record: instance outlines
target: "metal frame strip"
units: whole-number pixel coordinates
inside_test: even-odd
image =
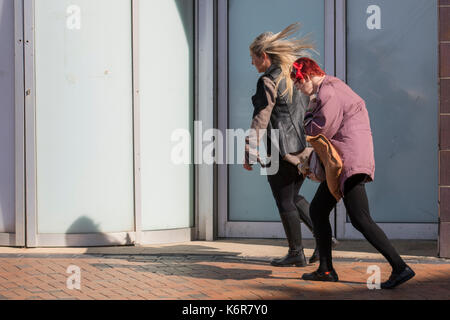
[[[325,70],[327,74],[331,75],[335,75],[335,30],[335,0],[325,0],[325,14],[324,12],[325,32],[324,36],[325,44],[325,52],[324,56],[325,60]]]
[[[228,138],[225,133],[228,128],[228,26],[228,0],[218,0],[218,31],[217,35],[218,55],[218,89],[217,93],[218,97],[218,128],[224,137],[224,149],[222,153],[223,155],[227,155]],[[226,237],[226,232],[228,216],[228,165],[227,156],[224,158],[226,159],[225,164],[218,165],[218,175],[217,179],[218,191],[218,195],[217,199],[218,203],[218,237]]]
[[[214,19],[214,1],[208,0],[198,0],[197,8],[198,16],[197,24],[198,28],[198,46],[197,61],[202,62],[197,65],[197,83],[196,120],[202,122],[203,131],[214,128],[214,107],[215,103],[214,86],[214,80],[216,73],[214,59],[214,36],[215,32]],[[195,176],[196,185],[195,192],[196,213],[197,239],[210,241],[214,240],[214,166],[206,164],[202,161],[196,165]],[[198,132],[194,129],[194,148],[195,160],[201,160],[203,151],[203,139],[202,132]]]
[[[141,181],[141,150],[140,117],[140,59],[139,61],[140,51],[139,43],[140,35],[140,23],[139,16],[140,0],[132,0],[132,36],[133,66],[132,70],[133,74],[133,127],[134,153],[134,198],[135,206],[134,215],[135,221],[136,243],[141,244],[142,222],[142,204]]]
[[[36,196],[36,152],[35,148],[36,144],[35,127],[35,72],[34,49],[34,32],[35,28],[34,11],[35,0],[24,0],[24,11],[25,65],[25,162],[26,172],[25,176],[26,196],[26,245],[29,247],[37,247],[37,220],[36,213],[37,209]]]
[[[25,139],[24,116],[25,111],[24,106],[24,54],[24,12],[23,1],[14,1],[15,21],[15,225],[15,237],[13,245],[21,247],[25,245],[25,160]]]

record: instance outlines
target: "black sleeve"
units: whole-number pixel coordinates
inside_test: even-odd
[[[254,109],[253,118],[263,109],[267,107],[268,103],[266,91],[266,87],[262,76],[258,81],[257,86],[256,94],[252,97],[252,101]]]

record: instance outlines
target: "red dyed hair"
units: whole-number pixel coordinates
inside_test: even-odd
[[[291,77],[294,81],[298,79],[303,80],[305,75],[306,75],[310,78],[314,76],[323,76],[326,74],[319,66],[315,61],[309,58],[304,57],[299,59],[293,64],[291,72]]]

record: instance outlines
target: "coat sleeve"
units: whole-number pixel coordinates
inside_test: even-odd
[[[308,136],[316,136],[320,134],[324,135],[328,140],[334,137],[338,131],[343,121],[343,106],[333,89],[332,89],[322,95],[320,99],[316,102],[311,102],[311,103],[308,109],[313,110],[305,116],[305,131]]]
[[[250,155],[252,158],[252,163],[256,162],[258,154],[258,149],[260,141],[265,132],[261,130],[267,130],[269,124],[273,109],[276,103],[276,89],[273,81],[266,77],[262,77],[258,82],[257,91],[253,99],[254,112],[249,134],[246,138],[245,159],[246,163],[250,163],[249,161]]]

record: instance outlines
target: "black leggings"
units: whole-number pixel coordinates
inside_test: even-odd
[[[280,159],[278,172],[274,175],[269,175],[268,180],[280,215],[294,211],[298,211],[300,218],[308,229],[313,233],[313,226],[309,214],[309,204],[305,198],[298,194],[304,181],[304,177],[298,173],[296,166],[286,161]]]
[[[378,250],[388,261],[393,268],[393,272],[398,273],[404,270],[406,265],[395,249],[391,244],[385,234],[372,219],[370,215],[368,200],[365,189],[365,183],[366,175],[361,174],[352,176],[345,182],[344,191],[344,203],[352,224],[358,231],[362,233],[372,246]],[[313,200],[310,207],[310,214],[316,233],[317,244],[319,248],[320,260],[319,272],[333,271],[331,247],[331,226],[329,220],[329,216],[331,211],[337,202],[330,192],[325,181],[319,187]]]

